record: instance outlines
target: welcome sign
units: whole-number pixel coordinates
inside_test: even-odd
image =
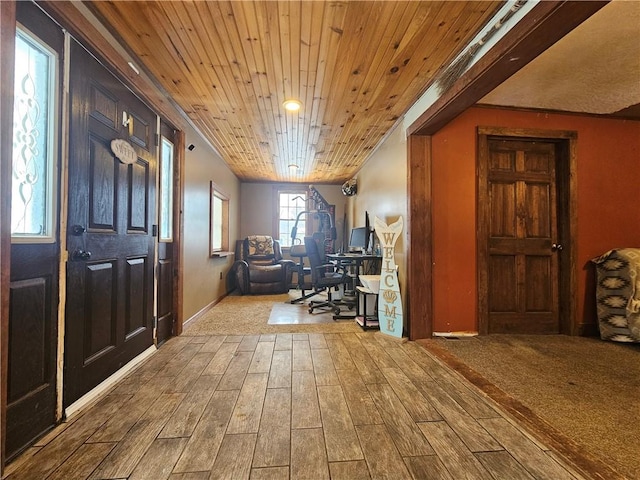
[[[378,315],[380,331],[393,336],[401,338],[403,331],[403,317],[402,304],[395,260],[394,256],[396,243],[403,228],[403,221],[402,217],[392,224],[388,225],[375,216],[374,221],[375,232],[381,244],[382,254],[382,263],[378,301]]]

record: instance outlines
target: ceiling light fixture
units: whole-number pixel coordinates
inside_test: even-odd
[[[296,164],[289,164],[288,167],[291,170],[296,170],[300,167]]]
[[[293,99],[289,99],[283,102],[283,106],[286,110],[291,111],[297,111],[301,108],[302,104],[299,100]]]

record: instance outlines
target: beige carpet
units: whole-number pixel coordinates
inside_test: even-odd
[[[231,295],[226,297],[211,309],[185,326],[184,335],[231,335],[285,333],[334,333],[363,331],[353,321],[347,320],[332,321],[331,313],[321,313],[307,314],[308,307],[302,304],[292,304],[288,303],[292,298],[296,298],[297,292],[293,291],[289,294],[276,295],[238,296]],[[268,324],[274,306],[279,313],[290,310],[293,324]]]
[[[494,335],[452,340],[439,339],[418,341],[500,402],[509,406],[509,396],[528,408],[517,414],[526,421],[527,409],[543,420],[542,424],[532,425],[545,431],[544,421],[548,424],[547,433],[557,431],[559,441],[577,452],[611,467],[627,479],[640,479],[640,345],[608,342],[593,338],[558,336],[527,336]]]

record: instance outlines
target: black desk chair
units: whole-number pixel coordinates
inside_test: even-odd
[[[308,298],[316,294],[315,292],[305,293],[305,290],[313,290],[311,284],[304,278],[310,276],[311,272],[311,268],[304,266],[304,259],[306,256],[306,250],[304,244],[295,244],[290,247],[289,255],[294,258],[298,258],[299,259],[294,269],[297,275],[297,281],[296,288],[301,292],[301,296],[293,299],[287,302],[293,304],[303,302]]]
[[[310,264],[312,285],[315,293],[327,291],[327,301],[310,301],[309,306],[309,313],[313,313],[313,310],[319,308],[325,308],[334,311],[334,319],[340,315],[340,304],[332,299],[332,290],[337,288],[341,285],[350,283],[351,279],[346,269],[325,261],[324,250],[324,245],[312,237],[304,237],[306,255],[309,259]]]

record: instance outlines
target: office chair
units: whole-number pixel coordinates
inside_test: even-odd
[[[333,301],[331,291],[340,285],[350,283],[351,279],[344,267],[337,266],[331,263],[325,262],[324,251],[322,240],[312,237],[305,237],[304,239],[306,254],[310,262],[312,286],[315,293],[319,293],[323,291],[327,291],[327,301],[309,301],[309,313],[313,313],[313,310],[319,308],[326,308],[333,311],[334,315],[334,321],[340,314],[340,307],[337,301]],[[352,306],[348,302],[340,302]]]

